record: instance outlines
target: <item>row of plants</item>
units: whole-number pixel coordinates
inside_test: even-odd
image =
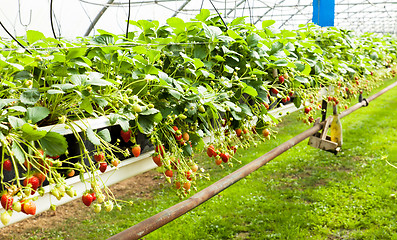
[[[298,30],[279,30],[271,27],[274,21],[263,21],[261,29],[245,23],[245,16],[224,25],[218,16],[212,16],[208,10],[203,10],[188,23],[178,18],[169,18],[166,25],[160,26],[157,21],[129,21],[137,28],[126,37],[99,30],[99,36],[69,40],[49,38],[37,31],[30,30],[18,40],[29,49],[31,54],[9,40],[0,40],[0,102],[1,184],[3,191],[0,204],[7,210],[2,215],[2,221],[6,224],[13,210],[35,215],[35,200],[44,194],[43,185],[50,184],[50,193],[58,199],[77,194],[64,180],[79,174],[84,182],[84,172],[90,175],[87,190],[82,197],[84,204],[99,212],[103,209],[110,211],[115,207],[121,209],[120,200],[116,199],[99,176],[110,167],[116,168],[122,159],[138,157],[145,146],[155,150],[153,159],[168,182],[175,185],[176,193],[182,197],[189,195],[198,179],[210,177],[193,157],[204,150],[218,166],[229,165],[240,162],[233,157],[236,151],[266,140],[275,135],[271,127],[278,121],[268,113],[269,108],[290,102],[303,109],[300,120],[310,124],[319,108],[319,101],[324,100],[344,107],[359,94],[369,91],[388,75],[395,75],[396,46],[397,39],[373,34],[357,35],[353,32],[334,28],[322,28],[313,24],[302,25]],[[113,127],[97,129],[83,120],[106,116]],[[52,124],[64,124],[73,134],[64,136],[55,131],[41,129]],[[205,136],[212,136],[209,145],[202,140]],[[73,122],[80,121],[87,126],[81,128]]]

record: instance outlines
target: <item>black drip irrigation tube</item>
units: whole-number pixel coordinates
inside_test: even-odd
[[[126,240],[139,239],[172,221],[198,206],[221,192],[227,188],[250,174],[299,143],[322,129],[326,121],[322,121],[321,123],[317,124],[305,131],[285,142],[253,161],[249,163],[232,173],[216,182],[187,199],[129,228],[109,238],[109,240]],[[397,85],[397,81],[379,92],[359,102],[339,115],[342,118],[359,109],[359,108],[368,106],[368,103],[372,101]]]

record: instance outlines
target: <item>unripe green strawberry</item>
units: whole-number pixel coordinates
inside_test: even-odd
[[[44,196],[45,191],[43,187],[41,187],[36,191],[38,192],[40,196]]]
[[[112,211],[113,207],[113,202],[110,200],[109,200],[105,202],[104,205],[105,211],[108,212]]]
[[[121,211],[122,207],[121,206],[117,204],[116,207],[117,210]]]
[[[65,185],[61,184],[57,184],[56,187],[60,192],[64,194],[66,189],[65,190]]]
[[[56,205],[52,204],[51,203],[50,209],[54,211],[56,211]]]
[[[103,194],[98,194],[97,197],[97,199],[99,203],[103,203],[105,199],[105,195]]]
[[[9,222],[11,218],[11,216],[9,212],[7,211],[6,211],[2,213],[1,216],[1,222],[5,225],[7,225]]]
[[[52,188],[50,191],[51,194],[58,199],[60,196],[59,190],[56,188]]]
[[[133,104],[132,107],[134,112],[138,113],[142,112],[142,107],[138,104]]]
[[[69,197],[73,197],[78,195],[77,194],[75,190],[70,187],[69,187],[67,188],[66,189],[66,193]]]
[[[101,212],[101,205],[97,203],[93,205],[94,212],[97,213]]]
[[[201,104],[198,108],[198,110],[199,112],[204,113],[205,111],[205,107],[202,105]]]
[[[15,212],[20,212],[21,210],[21,204],[18,200],[17,202],[14,202],[12,206],[13,208],[13,210],[17,211]]]

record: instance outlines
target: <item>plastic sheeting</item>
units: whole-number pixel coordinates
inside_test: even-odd
[[[275,19],[275,28],[296,28],[301,24],[305,24],[312,21],[313,5],[311,0],[189,0],[131,0],[131,20],[157,20],[162,24],[170,17],[175,16],[187,20],[198,14],[201,8],[209,9],[215,14],[215,7],[227,22],[236,17],[246,16],[246,22],[258,25],[264,20]],[[117,34],[125,32],[128,12],[128,0],[116,0],[111,4],[107,4],[108,0],[53,0],[53,14],[54,28],[56,36],[69,37],[83,36],[98,13],[106,6],[106,10],[89,34],[97,34],[96,29],[102,29]],[[365,32],[397,33],[397,1],[385,0],[335,0],[335,26]],[[23,36],[26,30],[37,30],[42,32],[47,36],[53,36],[50,21],[50,0],[2,0],[0,8],[0,20],[7,29],[15,36]],[[7,37],[6,32],[0,29],[0,36]]]

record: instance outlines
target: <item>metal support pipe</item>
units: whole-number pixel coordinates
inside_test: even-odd
[[[368,103],[372,101],[380,96],[391,89],[397,86],[397,81],[383,89],[377,93],[368,97],[367,99],[362,99],[364,100],[354,105],[340,114],[339,117],[342,118],[348,115],[362,107],[368,106]]]
[[[188,0],[184,2],[172,16],[172,17],[176,17],[180,11],[182,11],[189,2],[191,2],[191,0]]]
[[[324,121],[323,121],[280,145],[253,161],[247,164],[239,169],[202,190],[191,197],[133,226],[109,238],[109,240],[127,240],[138,239],[161,227],[179,217],[203,203],[221,192],[238,181],[242,179],[266,164],[273,159],[322,129],[325,123]],[[340,119],[362,107],[368,105],[369,102],[375,99],[397,85],[397,81],[379,92],[371,96],[340,114]]]
[[[94,27],[105,12],[108,9],[109,5],[113,3],[115,1],[113,0],[109,0],[105,6],[103,6],[103,7],[99,13],[97,15],[90,25],[86,32],[85,32],[84,36],[88,36]]]
[[[256,170],[284,152],[320,130],[324,123],[320,123],[282,144],[265,154],[232,173],[197,193],[188,199],[181,202],[147,219],[137,224],[132,227],[109,238],[111,240],[137,239],[141,238],[151,232],[170,222],[203,203],[227,188]]]

